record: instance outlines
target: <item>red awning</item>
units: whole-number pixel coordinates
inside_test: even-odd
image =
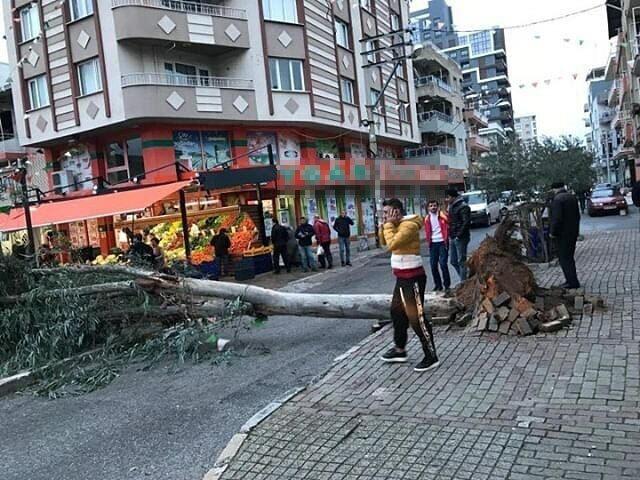
[[[32,224],[34,228],[56,224],[62,224],[141,211],[155,203],[171,195],[192,183],[191,181],[183,181],[170,184],[99,195],[90,196],[62,201],[46,203],[32,206],[31,211]],[[8,219],[0,220],[0,232],[8,232],[26,229],[26,224],[24,216],[24,210],[20,208],[13,208],[10,213]]]

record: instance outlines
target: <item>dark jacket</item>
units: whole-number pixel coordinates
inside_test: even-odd
[[[550,231],[551,235],[562,240],[574,241],[579,237],[580,215],[580,211],[577,199],[573,194],[569,193],[564,189],[554,196],[551,206],[551,217]]]
[[[300,225],[296,230],[295,236],[300,246],[312,246],[312,239],[315,234],[314,229],[309,223]]]
[[[353,220],[347,216],[344,217],[340,216],[335,219],[333,226],[333,229],[338,233],[339,238],[349,238],[351,235],[350,226],[353,226],[354,224]]]
[[[640,207],[640,181],[636,182],[632,190],[632,199],[633,203],[636,207]]]
[[[289,234],[286,228],[279,224],[273,226],[271,233],[271,240],[273,245],[279,247],[284,247],[287,245],[289,238]]]
[[[226,256],[229,254],[229,250],[231,246],[231,242],[229,237],[225,233],[216,234],[212,239],[210,243],[214,247],[215,255],[218,257],[222,256]]]
[[[470,239],[471,211],[469,205],[467,204],[462,196],[458,196],[449,206],[449,238],[454,239],[458,238],[463,239]]]

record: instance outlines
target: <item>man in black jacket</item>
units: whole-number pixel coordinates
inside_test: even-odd
[[[447,202],[449,205],[448,211],[449,215],[449,232],[450,244],[449,248],[450,254],[451,264],[457,272],[461,281],[467,280],[467,267],[466,265],[468,245],[470,241],[471,211],[469,206],[465,201],[456,188],[448,188],[445,193]]]
[[[271,239],[273,247],[273,261],[274,269],[276,274],[280,274],[280,258],[281,256],[287,272],[291,272],[291,269],[287,247],[289,238],[289,234],[286,228],[279,224],[278,220],[274,218],[273,221],[273,225],[271,233]]]
[[[575,289],[580,287],[577,275],[574,256],[575,256],[576,245],[579,234],[580,218],[580,214],[578,202],[575,196],[567,191],[563,182],[558,182],[551,185],[554,195],[551,207],[551,217],[550,234],[551,238],[555,240],[557,247],[559,262],[565,277],[566,283],[561,286],[564,288]]]
[[[230,275],[230,258],[229,251],[232,244],[225,228],[221,228],[216,236],[214,235],[210,243],[214,249],[215,257],[219,262],[222,275]]]
[[[339,249],[342,266],[351,266],[350,257],[350,242],[351,232],[350,227],[354,225],[353,220],[349,217],[345,211],[342,211],[339,217],[334,220],[333,229],[338,233]],[[346,253],[346,262],[345,259],[345,251]]]

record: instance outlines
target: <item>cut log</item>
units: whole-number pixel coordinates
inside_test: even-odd
[[[238,298],[252,305],[255,313],[266,315],[285,315],[330,318],[378,319],[390,319],[391,295],[346,295],[287,293],[270,290],[256,286],[214,281],[193,279],[182,279],[178,282],[164,280],[159,278],[139,278],[136,282],[139,287],[147,291],[167,290],[197,297],[213,297],[231,300]],[[425,306],[429,315],[433,317],[450,317],[462,310],[456,299],[446,298],[436,294],[426,294],[425,299]]]

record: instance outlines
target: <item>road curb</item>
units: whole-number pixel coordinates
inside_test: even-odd
[[[217,458],[213,466],[205,475],[203,480],[219,480],[226,470],[230,462],[234,459],[245,440],[247,439],[251,431],[272,414],[298,394],[307,388],[307,386],[294,388],[288,391],[280,397],[269,404],[255,414],[240,428],[240,432],[234,435]]]

